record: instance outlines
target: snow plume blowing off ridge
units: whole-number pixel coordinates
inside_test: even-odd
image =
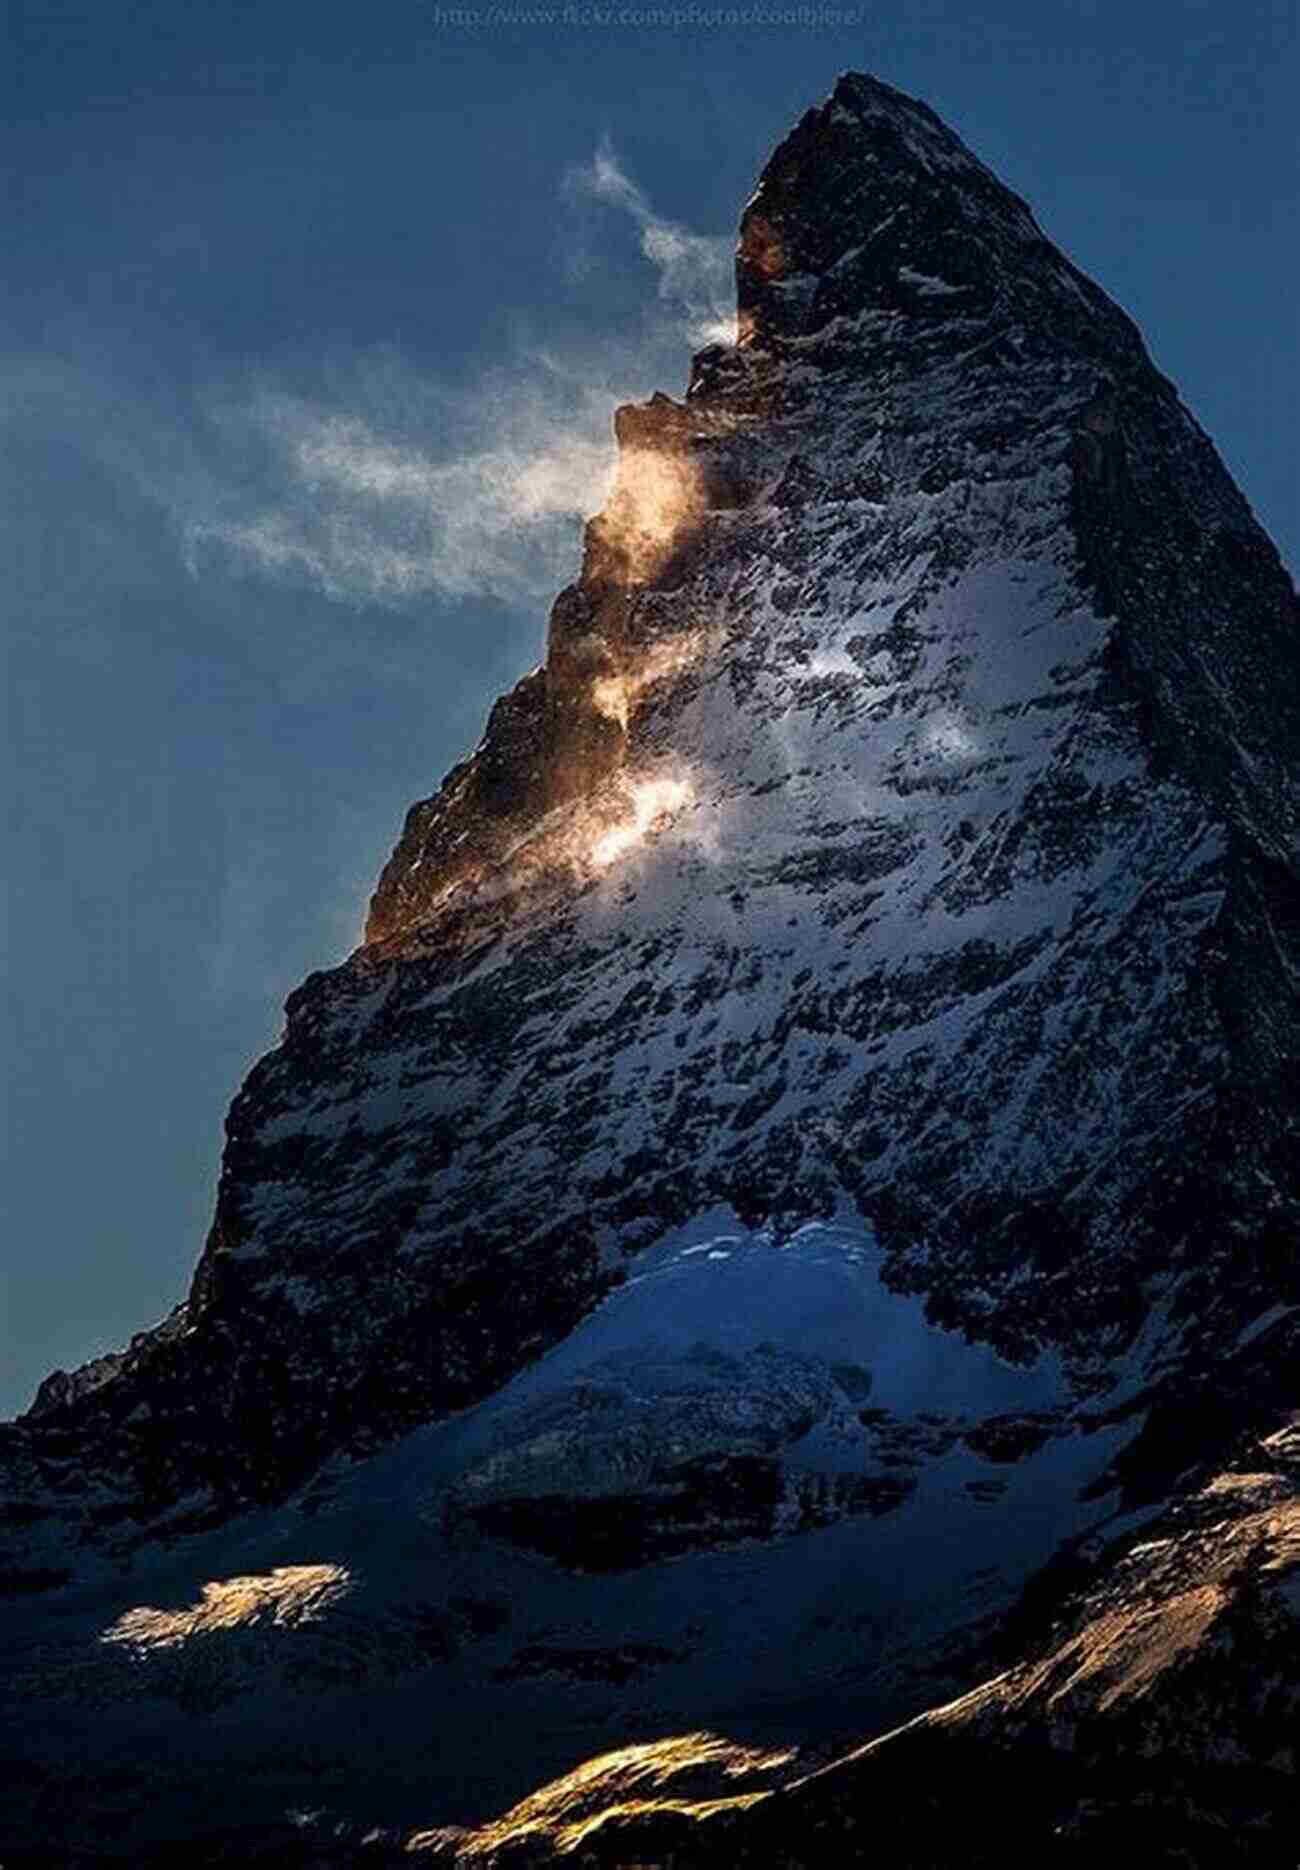
[[[488,385],[472,400],[458,401],[425,384],[411,383],[413,405],[427,417],[398,431],[368,405],[366,371],[360,371],[346,411],[269,389],[218,408],[213,417],[232,454],[260,459],[264,469],[249,492],[222,485],[184,519],[187,564],[195,576],[217,556],[236,569],[312,584],[337,601],[397,605],[433,594],[449,600],[489,596],[510,604],[536,601],[560,582],[573,562],[579,521],[604,502],[614,470],[609,420],[616,398],[551,379],[531,360],[532,395],[506,378]]]
[[[695,234],[659,216],[605,142],[587,165],[568,170],[561,190],[567,201],[595,200],[632,220],[642,255],[658,273],[658,291],[638,331],[585,336],[581,356],[525,345],[468,391],[450,390],[391,352],[359,358],[326,397],[299,396],[271,383],[210,396],[208,414],[215,466],[171,502],[179,508],[188,568],[194,576],[213,566],[311,585],[337,601],[398,606],[433,595],[451,601],[480,596],[523,606],[546,599],[573,574],[580,521],[603,508],[616,486],[612,415],[617,403],[647,394],[667,366],[680,368],[682,348],[734,337],[731,240]],[[587,253],[582,270],[587,278],[605,262]]]
[[[734,307],[734,241],[730,238],[698,235],[658,215],[638,185],[625,173],[608,138],[604,138],[590,164],[572,167],[567,179],[570,190],[604,202],[627,215],[638,229],[641,252],[659,273],[659,300],[686,316],[686,335],[693,349],[715,342],[734,343],[736,327]]]

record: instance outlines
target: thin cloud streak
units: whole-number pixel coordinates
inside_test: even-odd
[[[536,605],[574,575],[581,521],[606,504],[615,471],[612,414],[619,401],[645,394],[683,349],[734,338],[730,240],[695,234],[659,216],[606,141],[589,162],[566,173],[564,194],[601,201],[633,223],[643,256],[657,273],[657,294],[638,330],[589,336],[580,356],[529,344],[470,391],[453,392],[417,373],[394,353],[358,358],[331,383],[328,400],[289,394],[275,385],[242,386],[208,398],[207,416],[217,444],[214,469],[174,496],[188,569],[196,578],[220,571],[310,584],[338,602],[404,606],[420,599],[490,597],[512,605]]]
[[[730,238],[698,235],[657,214],[644,193],[624,170],[610,141],[605,138],[589,164],[572,167],[567,178],[570,190],[599,199],[629,217],[639,232],[641,251],[659,274],[659,298],[685,316],[685,334],[695,349],[714,342],[734,342],[734,243]]]
[[[435,445],[385,433],[368,413],[340,413],[306,399],[262,391],[216,412],[232,455],[249,454],[267,464],[253,488],[226,487],[209,494],[184,520],[186,564],[196,577],[212,567],[214,554],[235,568],[306,579],[337,600],[397,604],[432,593],[450,599],[484,595],[523,604],[554,588],[572,568],[579,521],[604,503],[615,458],[609,429],[613,400],[547,396],[546,385],[530,399],[491,388],[456,411],[459,426],[476,425],[481,435],[461,453],[440,458]]]

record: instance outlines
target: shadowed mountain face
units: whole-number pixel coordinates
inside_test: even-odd
[[[1214,1757],[1222,1809],[1267,1826],[1295,1764],[1294,1464],[1283,1421],[1299,1306],[1300,641],[1295,593],[1267,538],[1131,325],[931,111],[871,79],[848,75],[774,154],[740,224],[737,342],[696,356],[687,393],[618,412],[619,481],[551,618],[546,662],[494,706],[481,746],[410,814],[373,899],[365,946],[290,998],[284,1035],[233,1102],[214,1225],[186,1307],[120,1355],[53,1379],[0,1443],[2,1567],[12,1615],[9,1851],[104,1846],[135,1862],[180,1846],[324,1863],[417,1833],[434,1856],[524,1863],[582,1843],[606,1862],[773,1862],[857,1861],[848,1836],[892,1757],[988,1790],[1042,1766],[1022,1841],[1088,1833],[1081,1811],[1127,1812],[1146,1792],[1113,1766],[1127,1748],[1158,1759],[1168,1814],[1189,1813],[1200,1764]],[[917,1718],[920,1724],[845,1759],[836,1746]],[[935,1818],[930,1863],[971,1843]],[[550,1779],[522,1819],[481,1825]],[[293,1808],[325,1814],[311,1838],[284,1825]],[[810,1825],[833,1856],[798,1855]]]

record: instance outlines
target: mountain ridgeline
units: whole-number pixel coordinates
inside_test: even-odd
[[[551,614],[545,662],[494,705],[480,746],[407,816],[356,953],[291,996],[283,1035],[232,1103],[213,1224],[185,1306],[122,1353],[46,1381],[30,1413],[0,1431],[0,1578],[10,1606],[5,1862],[173,1861],[544,1863],[579,1847],[599,1864],[970,1863],[1049,1844],[1079,1863],[1134,1828],[1152,1862],[1284,1862],[1300,1678],[1300,1518],[1291,1372],[1300,1342],[1300,609],[1280,558],[1129,319],[1046,239],[1029,212],[922,103],[852,73],[776,149],[740,222],[736,339],[696,355],[685,394],[619,410],[617,484]],[[899,1808],[896,1763],[947,1794]]]

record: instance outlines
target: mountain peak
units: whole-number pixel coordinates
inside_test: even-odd
[[[376,892],[366,945],[290,997],[283,1036],[231,1105],[214,1224],[186,1306],[119,1356],[45,1386],[38,1409],[0,1434],[0,1596],[12,1600],[0,1690],[0,1756],[9,1760],[0,1855],[45,1863],[61,1841],[139,1864],[213,1822],[236,1775],[245,1836],[306,1810],[458,1826],[604,1741],[616,1751],[483,1832],[422,1834],[464,1865],[550,1861],[720,1863],[827,1861],[822,1813],[848,1779],[857,1849],[878,1850],[876,1780],[810,1772],[746,1832],[623,1847],[622,1817],[660,1826],[665,1755],[636,1736],[667,1734],[683,1772],[781,1769],[829,1733],[931,1736],[1006,1738],[1018,1791],[1072,1744],[1088,1803],[1106,1763],[1179,1753],[1196,1799],[1241,1736],[1252,1771],[1220,1781],[1208,1862],[1232,1825],[1256,1854],[1255,1819],[1290,1808],[1300,1571],[1293,1435],[1276,1437],[1300,1342],[1300,782],[1300,633],[1292,585],[1214,452],[1117,310],[928,108],[853,74],[776,150],[742,223],[740,343],[700,353],[688,391],[617,412],[618,479],[551,614],[545,662],[494,705],[481,745],[412,811]],[[773,1750],[708,1753],[737,1717]],[[538,1831],[569,1806],[554,1857]],[[608,1826],[568,1801],[613,1802]]]
[[[942,405],[918,402],[915,428],[929,430],[923,474],[944,479],[958,451],[987,446],[989,409],[1019,401],[1033,373],[1102,391],[1142,374],[1147,392],[1162,386],[1133,323],[1044,236],[1025,203],[994,176],[930,108],[866,74],[848,73],[774,151],[742,216],[737,261],[737,340],[698,352],[683,404],[661,393],[615,412],[619,467],[611,500],[587,526],[581,575],[552,606],[544,663],[495,704],[478,752],[447,776],[437,796],[414,805],[370,906],[367,942],[399,938],[475,890],[504,888],[503,878],[591,877],[590,853],[618,848],[658,798],[690,795],[680,774],[650,776],[647,792],[615,793],[611,819],[597,796],[632,760],[635,718],[663,683],[699,663],[711,631],[675,595],[722,534],[741,533],[767,498],[788,507],[810,472],[796,429],[811,423],[824,449],[871,377],[870,407],[945,368],[969,379],[960,399],[945,384]],[[869,466],[857,458],[840,483],[846,493],[882,486],[881,465],[896,443],[882,432]],[[991,372],[969,437],[947,432],[970,395],[970,359]],[[553,814],[576,801],[591,821],[580,835]],[[826,410],[821,381],[834,385],[837,410]]]
[[[848,336],[845,325],[870,314],[968,328],[983,323],[1032,326],[1046,319],[1066,335],[1088,334],[1088,349],[1102,341],[1137,363],[1146,356],[1134,325],[1045,237],[1025,202],[997,179],[928,106],[868,75],[850,72],[841,76],[828,100],[808,112],[772,155],[742,218],[737,259],[738,322],[742,343],[761,347],[822,335]]]

